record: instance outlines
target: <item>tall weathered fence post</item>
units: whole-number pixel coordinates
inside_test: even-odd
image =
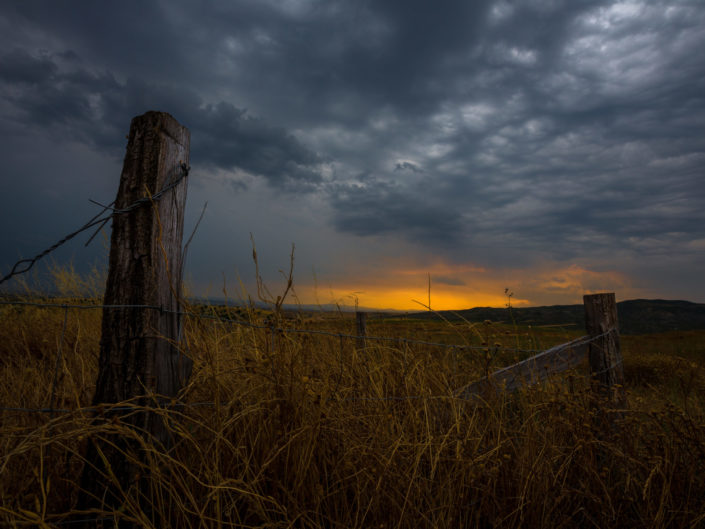
[[[105,308],[103,314],[98,377],[93,405],[120,402],[140,397],[136,404],[165,406],[182,388],[190,374],[192,362],[179,351],[182,266],[182,240],[189,157],[190,132],[167,113],[148,112],[132,120],[123,168],[115,205],[116,213],[113,218],[108,277],[104,299]],[[128,440],[116,436],[107,443],[96,439],[87,447],[86,462],[81,481],[83,491],[79,501],[78,509],[117,510],[122,504],[119,491],[127,491],[138,485],[136,465],[124,456],[134,448]],[[119,423],[152,436],[156,443],[168,448],[170,440],[163,414],[156,412],[124,413]],[[106,467],[114,477],[112,482],[106,478]]]
[[[357,348],[361,350],[366,347],[366,331],[367,313],[358,311],[354,314],[356,314],[356,344]]]
[[[586,329],[589,336],[594,337],[600,337],[590,343],[588,353],[591,373],[600,395],[607,398],[611,402],[621,408],[626,407],[626,395],[624,387],[624,378],[618,326],[617,308],[614,293],[603,293],[583,296],[586,321]]]

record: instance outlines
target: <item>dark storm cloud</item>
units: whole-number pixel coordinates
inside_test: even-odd
[[[420,167],[413,163],[409,162],[399,162],[395,164],[394,172],[407,170],[418,173],[424,171]]]
[[[0,57],[0,72],[1,89],[5,100],[12,104],[14,110],[9,118],[33,130],[49,129],[63,136],[68,135],[79,140],[102,147],[115,147],[119,137],[114,123],[103,120],[103,107],[114,107],[114,102],[120,95],[122,88],[111,75],[94,73],[83,69],[73,53],[53,54],[41,53],[35,56],[23,49],[16,49]],[[69,71],[59,65],[64,62],[68,63]]]
[[[0,79],[9,83],[17,83],[36,84],[45,83],[50,80],[56,72],[57,68],[53,61],[45,56],[41,57],[34,57],[28,54],[25,50],[16,49],[11,52],[6,54],[2,59],[2,63],[3,67],[0,71]]]
[[[455,242],[462,234],[461,219],[453,212],[448,212],[443,203],[436,203],[427,199],[421,194],[409,191],[400,186],[368,176],[365,180],[349,184],[339,185],[330,191],[332,205],[335,212],[334,222],[337,229],[353,233],[361,236],[402,233],[415,242],[434,245]],[[433,185],[430,181],[419,183],[423,187]]]
[[[248,0],[203,4],[176,0],[168,2],[74,3],[71,10],[56,2],[11,4],[3,14],[2,113],[5,121],[77,140],[120,157],[129,118],[153,107],[168,110],[192,130],[192,165],[229,171],[239,192],[253,176],[263,176],[272,187],[314,192],[336,230],[360,236],[393,236],[433,248],[449,260],[475,260],[484,265],[522,264],[543,258],[569,260],[587,254],[605,257],[679,254],[701,263],[705,192],[705,62],[705,7],[701,2],[549,0],[474,2],[455,0],[432,5],[424,1]]]
[[[120,155],[124,148],[124,136],[131,117],[152,109],[170,109],[192,132],[192,162],[229,170],[237,170],[264,177],[271,185],[293,189],[314,185],[321,180],[319,169],[323,159],[303,145],[283,128],[271,125],[228,103],[205,104],[197,94],[187,89],[165,85],[158,85],[132,78],[121,84],[112,74],[94,72],[86,68],[75,53],[33,55],[22,49],[16,49],[0,57],[0,80],[5,99],[13,104],[13,119],[35,130],[41,129],[52,130],[59,137],[68,136],[115,155]]]
[[[256,175],[265,177],[272,185],[285,184],[291,190],[295,190],[298,185],[300,191],[321,182],[322,178],[318,170],[323,161],[321,157],[307,148],[282,128],[269,125],[263,120],[248,116],[245,110],[239,109],[228,103],[221,103],[214,105],[208,105],[199,109],[194,118],[194,129],[202,133],[202,138],[195,142],[194,149],[205,160],[222,168],[238,168]]]
[[[396,229],[400,234],[411,233],[406,223],[398,222],[399,212],[416,210],[414,199],[438,205],[444,217],[467,220],[439,224],[436,238],[433,221],[426,224],[428,240],[453,241],[447,230],[463,230],[476,247],[496,246],[538,250],[554,258],[568,259],[590,248],[643,247],[643,239],[659,233],[666,249],[703,236],[701,208],[697,205],[705,196],[703,172],[705,108],[705,67],[696,50],[705,44],[702,7],[695,4],[607,4],[603,8],[592,2],[533,2],[525,4],[499,2],[485,12],[486,20],[480,29],[473,24],[465,39],[457,39],[436,48],[432,41],[424,50],[431,74],[423,95],[436,106],[421,105],[425,113],[399,116],[395,149],[419,161],[436,185],[420,186],[412,179],[396,192],[374,196],[374,222],[366,223],[368,233]],[[349,220],[361,197],[337,198],[338,228],[358,233],[358,224]],[[441,149],[441,154],[430,152],[434,141]],[[401,181],[393,174],[387,174],[389,181]]]

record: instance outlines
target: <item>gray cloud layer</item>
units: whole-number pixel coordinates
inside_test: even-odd
[[[12,106],[15,120],[30,124],[34,130],[45,129],[53,130],[58,134],[68,134],[76,139],[112,154],[119,154],[124,148],[123,133],[128,118],[154,106],[171,109],[192,129],[195,162],[225,169],[239,169],[266,178],[272,185],[303,186],[321,180],[317,167],[321,162],[320,157],[305,147],[284,129],[266,123],[229,103],[205,104],[195,92],[166,85],[157,85],[129,77],[124,83],[119,83],[111,73],[97,74],[84,67],[76,53],[72,51],[55,54],[40,53],[33,56],[25,50],[16,48],[0,58],[3,67],[0,78],[4,86],[6,99]]]
[[[326,204],[330,223],[341,233],[399,237],[460,263],[469,259],[484,266],[520,266],[542,259],[568,261],[591,255],[600,266],[610,263],[627,268],[643,259],[668,259],[668,266],[705,266],[705,177],[705,61],[705,6],[699,1],[450,1],[432,5],[419,1],[249,1],[202,4],[184,1],[99,4],[78,1],[71,10],[54,2],[24,2],[4,7],[2,18],[4,53],[0,59],[2,128],[72,139],[119,159],[129,118],[152,107],[170,111],[192,130],[192,166],[222,171],[240,189],[257,176],[282,191],[313,194]]]

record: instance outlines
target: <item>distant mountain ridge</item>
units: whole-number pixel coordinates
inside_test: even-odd
[[[705,304],[676,300],[659,300],[636,299],[617,303],[620,334],[643,334],[653,332],[662,332],[674,330],[705,330]],[[585,329],[584,305],[555,305],[538,307],[512,307],[511,312],[517,325],[564,325],[570,328]],[[513,323],[508,308],[477,307],[458,311],[437,311],[445,318],[452,321],[462,318],[472,322],[488,320],[506,323]],[[407,314],[411,318],[438,318],[438,314],[431,312]]]

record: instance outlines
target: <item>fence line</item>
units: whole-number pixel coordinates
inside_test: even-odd
[[[194,403],[176,402],[168,404],[168,407],[162,406],[152,406],[141,404],[139,405],[129,406],[122,404],[117,406],[113,406],[106,404],[96,406],[80,407],[74,409],[62,408],[35,408],[13,407],[0,407],[0,411],[10,411],[34,413],[98,413],[108,411],[126,411],[138,409],[147,410],[161,410],[177,408],[213,407],[217,403],[211,402],[198,402]],[[224,402],[223,406],[227,405]]]
[[[366,401],[398,401],[428,399],[447,399],[467,401],[477,396],[482,388],[490,381],[496,384],[504,382],[504,389],[509,391],[544,380],[551,374],[555,374],[575,366],[574,359],[584,355],[583,348],[617,330],[612,328],[599,335],[593,336],[584,336],[570,342],[556,346],[547,350],[535,350],[506,347],[457,345],[402,338],[339,333],[309,329],[275,327],[193,312],[169,311],[157,306],[141,305],[119,305],[48,303],[23,301],[0,301],[0,305],[9,306],[28,306],[40,308],[58,308],[64,310],[64,317],[57,355],[49,405],[44,408],[0,407],[0,411],[36,413],[50,413],[52,417],[56,413],[95,413],[107,410],[114,411],[128,411],[136,408],[132,406],[94,406],[71,409],[53,407],[63,342],[65,337],[69,310],[139,308],[155,310],[224,323],[231,323],[257,329],[279,332],[302,333],[357,340],[365,340],[392,341],[402,343],[435,346],[451,349],[509,351],[513,352],[540,353],[528,359],[501,369],[486,377],[471,383],[446,395],[418,395],[375,397],[360,396],[342,399],[330,398],[326,401],[341,400],[345,402]],[[554,364],[551,370],[536,370],[535,366],[543,357],[550,358],[567,349],[573,353],[568,362],[564,362],[557,370]],[[140,409],[165,409],[216,406],[215,402],[204,402],[190,403],[177,402],[153,407],[140,405]],[[525,371],[530,364],[534,364],[531,372],[536,376],[534,380],[519,376],[516,370]],[[621,365],[621,358],[617,363],[591,375],[596,376]],[[574,350],[579,348],[580,352],[576,354]]]
[[[190,312],[169,310],[162,307],[149,305],[106,305],[100,304],[80,305],[56,303],[48,303],[17,301],[0,301],[0,305],[32,306],[42,308],[55,308],[85,310],[100,309],[113,309],[138,308],[157,311],[165,313],[191,317],[225,323],[231,323],[245,327],[284,333],[320,335],[339,338],[360,339],[376,341],[397,342],[410,345],[426,345],[452,349],[484,351],[488,349],[521,353],[541,353],[545,349],[527,349],[511,347],[474,346],[459,344],[449,344],[438,342],[433,342],[400,337],[374,336],[359,334],[338,333],[320,330],[280,327],[255,323],[212,315]]]
[[[133,410],[137,407],[141,409],[164,410],[165,406],[149,406],[145,405],[133,406],[110,406],[106,404],[102,406],[79,407],[74,409],[62,408],[36,408],[14,407],[0,407],[0,411],[36,413],[95,413],[107,410],[114,411],[126,411]],[[472,400],[464,395],[467,386],[447,395],[418,395],[375,397],[360,397],[340,399],[327,398],[327,402],[336,401],[348,402],[363,401],[395,401],[429,399],[444,399],[465,401]],[[216,402],[203,402],[190,403],[182,402],[171,403],[167,405],[169,409],[182,408],[214,407]],[[622,365],[624,361],[620,360],[618,362],[599,372],[590,373],[594,376],[599,375]],[[472,383],[487,383],[487,377]],[[222,402],[220,406],[229,406],[228,402]]]

